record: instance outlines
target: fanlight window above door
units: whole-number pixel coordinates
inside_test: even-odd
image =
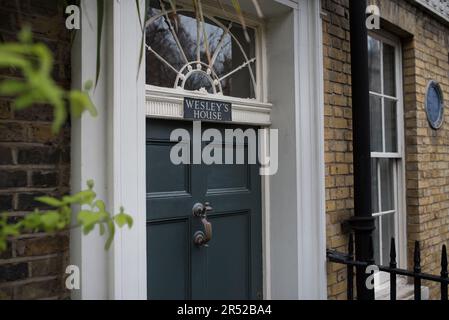
[[[255,29],[247,28],[248,41],[241,25],[216,17],[204,14],[204,20],[197,18],[197,13],[194,9],[179,7],[175,10],[168,4],[158,1],[151,1],[146,22],[146,84],[162,87],[173,88],[181,88],[185,90],[207,92],[211,94],[219,94],[242,98],[256,98],[255,35]]]

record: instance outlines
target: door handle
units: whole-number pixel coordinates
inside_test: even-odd
[[[204,231],[199,231],[195,232],[193,239],[195,245],[199,247],[208,247],[207,243],[212,239],[212,225],[207,219],[207,213],[212,211],[213,209],[207,201],[204,205],[200,203],[195,204],[192,210],[194,216],[201,219],[201,221]]]

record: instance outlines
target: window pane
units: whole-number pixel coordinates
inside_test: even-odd
[[[370,94],[370,116],[371,124],[370,128],[371,136],[371,152],[383,152],[382,133],[382,113],[381,98]]]
[[[214,93],[213,88],[213,84],[207,76],[206,74],[202,73],[194,73],[187,79],[184,88],[187,90],[193,91],[205,89],[204,90],[211,94]]]
[[[395,197],[394,182],[394,165],[395,159],[378,159],[380,167],[380,175],[381,181],[380,185],[381,191],[381,209],[383,212],[393,210],[395,209],[394,201]]]
[[[398,138],[397,133],[397,102],[393,100],[385,98],[384,101],[384,109],[385,127],[384,125],[385,131],[385,152],[398,152],[398,144],[397,142]]]
[[[380,225],[379,220],[380,222],[380,217],[375,217],[375,229],[373,232],[373,241],[374,255],[374,259],[376,264],[380,264],[381,263],[380,256]]]
[[[170,30],[168,22],[165,17],[161,17],[147,26],[146,33],[146,44],[149,46],[178,71],[184,66],[185,62],[181,52],[176,43],[175,39]],[[164,87],[174,87],[177,73],[166,64],[162,62],[148,50],[146,50],[146,75],[148,84]],[[178,24],[183,26],[176,32],[188,60],[194,57],[193,51],[187,49],[193,47],[196,42],[196,32],[192,33],[191,30],[196,28],[196,23],[194,18],[183,15],[178,15]],[[149,10],[149,17],[155,16],[161,13],[160,9],[151,7]],[[176,21],[170,21],[173,25]]]
[[[383,66],[384,88],[384,94],[392,96],[396,96],[395,72],[395,48],[387,44],[383,43]]]
[[[382,229],[382,262],[384,265],[389,263],[390,259],[390,248],[391,240],[395,235],[395,215],[393,212],[392,214],[388,214],[384,215],[381,217]]]
[[[255,98],[255,89],[253,86],[248,66],[246,66],[231,76],[222,81],[223,91],[225,95],[243,98]],[[229,42],[224,44],[221,51],[226,58],[223,61],[217,60],[214,65],[218,76],[221,77],[241,66],[246,61],[242,51],[240,50],[236,41],[233,39]],[[250,38],[250,42],[246,41],[243,28],[237,24],[233,24],[231,31],[233,35],[237,38],[239,43],[243,48],[248,59],[251,59],[255,57],[255,32],[252,28],[247,28],[247,31]],[[250,66],[255,77],[256,73],[255,63],[251,63]],[[223,25],[229,25],[228,21],[222,21]],[[215,50],[210,51],[215,52]]]
[[[250,71],[250,67],[255,79],[255,52],[255,29],[247,28],[250,41],[246,41],[243,29],[238,23],[233,23],[229,33],[225,33],[231,22],[216,17],[206,16],[204,27],[198,30],[198,23],[193,12],[179,8],[175,14],[171,13],[171,4],[165,1],[165,8],[169,13],[167,18],[163,13],[159,1],[151,0],[147,20],[154,18],[148,25],[146,31],[146,45],[152,49],[146,51],[146,80],[148,84],[163,87],[174,88],[182,85],[182,80],[176,81],[178,73],[187,78],[184,89],[189,90],[205,90],[212,94],[214,87],[213,82],[216,81],[217,92],[220,92],[218,84],[221,84],[223,95],[244,98],[255,98],[255,90]],[[219,81],[222,77],[234,71],[245,63],[249,63],[231,75]],[[198,64],[197,53],[199,48],[200,64]],[[212,69],[208,67],[214,58]],[[173,35],[169,25],[175,30]]]
[[[371,189],[372,194],[371,199],[372,197],[372,209],[373,213],[377,213],[380,211],[379,208],[379,200],[378,179],[378,172],[377,174],[378,163],[377,159],[373,158],[371,162],[371,173],[372,171],[371,177],[371,181],[372,191]]]
[[[369,83],[370,91],[375,91],[373,92],[381,93],[381,63],[380,48],[381,46],[379,41],[369,36],[368,39],[368,47],[369,69]]]

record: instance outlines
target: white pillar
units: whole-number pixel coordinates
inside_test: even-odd
[[[108,210],[116,214],[122,204],[128,213],[134,217],[134,225],[132,229],[117,230],[113,245],[108,253],[104,249],[105,239],[95,231],[88,236],[83,236],[78,228],[71,232],[71,263],[81,267],[81,290],[72,294],[75,299],[146,299],[145,196],[145,131],[144,60],[139,74],[138,68],[141,32],[135,1],[106,1],[101,50],[101,72],[98,84],[92,94],[93,101],[98,110],[99,116],[94,118],[87,114],[80,119],[72,119],[72,191],[76,192],[85,188],[86,180],[93,179],[98,197],[106,202]],[[82,0],[81,5],[82,26],[78,31],[72,54],[72,82],[74,88],[80,88],[88,80],[95,80],[96,72],[97,28],[97,12],[96,1]],[[141,9],[145,7],[142,0]]]

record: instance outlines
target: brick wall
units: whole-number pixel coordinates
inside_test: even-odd
[[[70,166],[70,130],[66,126],[58,137],[51,134],[52,109],[44,105],[18,112],[11,110],[11,101],[0,97],[0,212],[7,212],[13,222],[40,206],[34,201],[35,197],[45,194],[60,196],[69,192]],[[64,298],[68,296],[63,285],[63,276],[68,256],[68,248],[69,244],[68,233],[61,233],[53,236],[42,234],[32,234],[24,235],[10,242],[8,250],[0,255],[0,299],[33,299]],[[0,0],[0,35],[4,41],[14,40],[23,22],[32,25],[34,39],[48,44],[55,57],[54,77],[60,85],[70,89],[70,36],[65,28],[62,1],[54,0]],[[20,77],[16,71],[2,69],[0,77]]]
[[[375,1],[379,6],[385,19],[413,35],[413,37],[403,39],[404,82],[406,154],[407,211],[408,263],[412,267],[413,250],[414,240],[420,241],[422,250],[421,257],[424,272],[440,274],[440,259],[442,244],[449,244],[449,113],[445,111],[445,121],[439,130],[432,130],[428,123],[424,107],[425,96],[427,85],[430,80],[435,80],[439,82],[443,91],[446,109],[449,104],[449,23],[443,24],[420,9],[404,1]],[[437,298],[439,294],[438,284],[424,283],[431,287],[431,298]]]
[[[412,253],[414,240],[421,241],[423,271],[439,275],[441,246],[449,242],[449,114],[445,112],[445,121],[441,129],[436,131],[429,128],[424,108],[424,100],[427,83],[432,79],[439,81],[444,92],[446,107],[449,100],[449,26],[436,19],[418,7],[405,0],[371,0],[369,4],[377,4],[381,10],[381,15],[388,23],[391,32],[401,37],[403,50],[404,102],[404,115],[406,155],[406,189],[407,211],[408,267],[412,267]],[[348,0],[323,0],[323,11],[328,14],[323,18],[325,100],[325,143],[326,177],[327,239],[327,247],[345,251],[347,244],[347,236],[342,233],[341,222],[349,217],[353,211],[351,132],[350,74],[348,8]],[[330,299],[345,299],[346,277],[344,267],[333,264],[328,264],[328,294]],[[431,297],[436,298],[440,292],[432,285]]]
[[[326,197],[327,247],[345,251],[347,247],[347,236],[341,231],[341,222],[347,219],[352,215],[353,207],[352,126],[352,111],[350,103],[351,94],[349,24],[348,1],[330,0],[323,0],[322,4],[323,10],[326,14],[323,19],[324,87],[325,92],[324,96],[325,150]],[[345,299],[346,295],[345,287],[346,271],[345,266],[334,264],[328,264],[328,298]]]

